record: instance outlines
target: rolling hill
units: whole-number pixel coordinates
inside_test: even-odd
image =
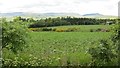
[[[9,18],[17,16],[28,17],[32,17],[36,19],[44,18],[53,17],[51,18],[58,17],[65,17],[69,16],[74,17],[87,18],[117,18],[117,16],[105,15],[97,13],[93,13],[81,15],[77,13],[33,13],[19,12],[14,12],[10,13],[0,13],[0,17],[5,17]]]

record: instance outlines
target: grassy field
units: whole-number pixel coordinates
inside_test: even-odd
[[[19,54],[19,57],[22,57],[26,62],[31,59],[36,59],[38,60],[36,61],[40,63],[37,65],[46,66],[59,66],[64,65],[62,66],[71,65],[88,65],[91,61],[91,56],[92,55],[88,54],[88,50],[90,46],[91,47],[99,45],[98,41],[101,39],[109,39],[109,38],[111,34],[111,32],[31,32],[30,34],[31,38],[31,42],[28,43],[31,45]],[[8,53],[6,49],[3,54],[4,59],[5,58],[14,59],[15,55],[9,51]],[[30,57],[33,56],[33,58],[27,58]],[[23,61],[20,62],[24,63]],[[37,59],[38,57],[40,59]],[[86,27],[85,29],[87,29]],[[34,60],[33,62],[35,62]]]
[[[91,28],[92,29],[94,29],[92,30],[100,28],[103,29],[107,29],[111,30],[112,26],[113,25],[72,25],[70,26],[63,26],[51,27],[47,27],[50,28],[55,28],[60,29],[73,28],[77,28],[79,32],[89,32]]]
[[[62,26],[48,27],[34,28],[29,28],[30,30],[39,32],[43,31],[47,31],[58,32],[109,32],[113,31],[111,30],[113,27],[113,25],[70,25],[68,26]]]

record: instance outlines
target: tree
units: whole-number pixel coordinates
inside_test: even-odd
[[[2,21],[2,49],[5,48],[6,48],[13,51],[15,53],[16,53],[21,50],[25,48],[27,46],[29,38],[28,40],[29,35],[28,37],[28,31],[27,26],[20,24],[22,23],[15,21],[17,22],[14,22],[10,21],[12,22]]]
[[[15,17],[13,20],[14,22],[21,21],[22,18],[19,16],[20,17]]]

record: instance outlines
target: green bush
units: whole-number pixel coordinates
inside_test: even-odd
[[[76,28],[55,28],[53,29],[57,32],[73,32],[79,30]]]
[[[52,31],[56,31],[56,28],[53,28]]]
[[[95,30],[97,31],[95,32],[99,32],[103,29],[99,28]]]
[[[118,18],[117,22],[114,26],[113,29],[113,33],[114,33],[112,37],[112,40],[114,44],[114,46],[116,49],[116,51],[118,55],[116,56],[118,56],[118,60],[120,60],[120,18]],[[120,61],[118,61],[119,65],[120,67]]]
[[[36,32],[41,31],[43,30],[39,28],[38,28],[29,28],[29,30],[34,31],[38,31]]]
[[[68,32],[78,31],[77,30],[77,28],[69,28],[65,31]]]
[[[52,31],[52,28],[42,28],[42,31]]]
[[[92,29],[90,29],[90,32],[94,32],[94,30]]]
[[[65,29],[57,29],[54,31],[59,32],[65,32]]]
[[[99,28],[94,31],[98,32],[110,32],[110,30],[108,29]]]
[[[13,51],[15,53],[23,49],[27,46],[29,38],[28,40],[28,36],[29,37],[28,33],[28,29],[26,25],[21,22],[10,22],[2,21],[2,48],[6,48]]]
[[[110,42],[109,44],[107,40],[100,40],[100,42],[99,46],[93,47],[92,46],[89,50],[89,54],[90,53],[93,59],[92,64],[92,65],[97,66],[105,66],[116,65],[118,65],[111,60],[116,59],[117,55],[114,51],[115,50],[110,44]]]

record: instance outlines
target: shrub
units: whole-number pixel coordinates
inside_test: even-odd
[[[13,51],[15,53],[18,51],[23,49],[27,46],[28,42],[29,38],[28,40],[29,35],[28,34],[28,30],[27,26],[23,24],[20,22],[8,22],[4,21],[4,23],[2,20],[2,48],[6,48]]]
[[[107,29],[106,32],[110,32],[111,31]]]
[[[69,28],[65,31],[68,32],[78,31],[77,30],[77,28]]]
[[[59,32],[65,32],[65,30],[63,29],[57,29],[54,31]]]
[[[42,31],[52,31],[52,28],[42,28]]]
[[[103,29],[99,28],[95,31],[98,32],[99,32]]]
[[[52,31],[56,31],[56,28],[53,28]]]
[[[42,31],[42,29],[38,28],[28,28],[32,31]]]
[[[117,23],[114,25],[113,29],[113,33],[112,40],[116,49],[118,49],[116,51],[118,55],[116,56],[118,56],[118,60],[120,60],[120,18],[118,18]],[[120,61],[118,61],[119,65],[120,67]]]
[[[59,28],[57,29],[56,27],[55,31],[58,32],[70,32],[77,31],[77,28]]]
[[[110,32],[110,30],[109,29],[105,29],[99,28],[95,31],[98,32]]]
[[[103,65],[108,66],[112,64],[112,59],[114,59],[118,56],[117,55],[114,51],[113,53],[114,49],[112,47],[112,45],[111,47],[107,40],[100,40],[100,45],[96,47],[92,47],[89,49],[89,53],[92,55],[93,61],[92,65],[97,66],[105,66]],[[113,65],[117,65],[115,64],[113,63]]]
[[[90,29],[90,32],[94,32],[94,30],[92,29]]]

